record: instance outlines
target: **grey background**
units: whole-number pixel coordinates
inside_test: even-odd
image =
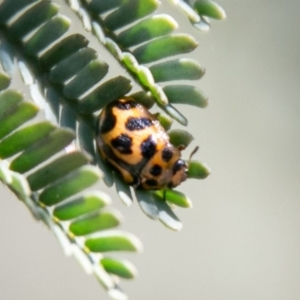
[[[123,206],[113,192],[109,191],[114,200],[114,204],[125,214],[126,221],[122,228],[134,232],[143,242],[146,251],[140,255],[121,255],[132,260],[137,267],[140,275],[136,281],[122,281],[121,285],[132,300],[149,299],[229,300],[252,299],[265,300],[300,299],[300,260],[299,256],[300,238],[300,186],[299,182],[300,158],[299,152],[300,142],[300,98],[300,61],[299,54],[300,2],[295,0],[283,1],[249,1],[225,0],[219,1],[226,10],[228,18],[222,22],[213,22],[213,28],[209,34],[191,31],[199,41],[198,58],[208,71],[200,82],[200,86],[210,98],[210,106],[204,110],[181,106],[182,110],[190,118],[189,129],[197,140],[186,152],[199,143],[201,149],[196,155],[197,159],[205,161],[212,168],[212,175],[204,181],[188,181],[179,188],[193,199],[194,208],[188,210],[180,209],[175,210],[185,226],[181,233],[174,233],[144,216],[136,203],[129,209]],[[36,222],[23,205],[4,187],[0,185],[0,240],[0,299],[6,300],[25,299],[90,299],[107,299],[106,294],[93,277],[87,276],[73,258],[66,259],[52,233],[41,223]],[[177,17],[181,14],[175,10],[173,14]]]

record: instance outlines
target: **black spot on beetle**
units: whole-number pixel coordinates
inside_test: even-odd
[[[156,150],[156,143],[153,141],[151,136],[150,135],[147,139],[142,142],[141,147],[141,152],[143,157],[149,159],[155,154]]]
[[[137,103],[135,101],[131,100],[127,100],[126,102],[120,101],[117,102],[116,107],[120,109],[121,110],[128,110],[137,106]]]
[[[104,160],[109,163],[110,163],[110,165],[116,172],[119,176],[125,180],[125,178],[123,178],[123,175],[119,168],[113,164],[109,162],[112,161],[116,163],[120,168],[129,172],[132,177],[132,182],[128,183],[132,185],[137,185],[140,183],[139,174],[133,170],[131,165],[125,162],[121,159],[115,155],[115,154],[109,145],[103,145],[102,149],[104,152],[106,156],[106,157]]]
[[[173,183],[171,182],[169,183],[168,183],[167,187],[171,189],[172,188],[174,187]]]
[[[102,123],[101,124],[100,131],[103,135],[104,134],[110,131],[115,127],[116,121],[116,117],[113,115],[111,107],[108,107],[104,115],[104,119]]]
[[[151,187],[157,186],[158,182],[156,180],[152,179],[149,179],[145,181],[145,184]]]
[[[131,174],[133,179],[133,181],[129,184],[135,187],[138,187],[140,185],[140,181],[139,177],[135,174]]]
[[[131,154],[132,152],[131,148],[132,144],[132,140],[129,136],[125,134],[122,134],[116,138],[111,140],[111,142],[112,146],[120,152],[120,153],[125,154]]]
[[[142,118],[137,118],[129,117],[125,125],[128,130],[133,131],[137,130],[141,130],[152,125],[152,121],[151,119],[140,117]]]
[[[172,149],[166,148],[164,148],[162,152],[162,158],[165,162],[169,162],[173,156],[173,154],[171,150]]]
[[[156,164],[150,169],[150,174],[154,176],[159,176],[162,172],[162,167],[160,165]]]
[[[173,170],[173,174],[174,174],[186,166],[185,160],[184,162],[182,159],[179,159],[174,165]]]

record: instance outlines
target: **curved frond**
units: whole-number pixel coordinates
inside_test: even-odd
[[[36,69],[47,74],[48,84],[60,96],[56,96],[63,105],[59,114],[59,102],[50,99],[51,112],[53,119],[60,120],[60,124],[74,130],[78,121],[77,136],[78,144],[91,155],[93,162],[97,162],[104,175],[103,181],[110,186],[115,180],[111,170],[99,157],[93,142],[96,120],[94,114],[110,102],[128,93],[132,87],[131,79],[124,76],[109,77],[107,63],[100,59],[95,50],[89,47],[88,39],[79,34],[69,34],[71,23],[68,18],[60,14],[57,6],[51,2],[37,1],[22,1],[15,5],[5,2],[0,7],[0,23],[7,37],[20,46],[25,56],[31,59]],[[162,86],[158,83],[184,79],[198,80],[204,73],[203,68],[194,60],[180,57],[174,60],[173,55],[181,55],[191,51],[198,45],[195,39],[187,34],[172,33],[178,24],[170,16],[154,14],[160,2],[153,0],[145,2],[140,0],[112,2],[109,6],[104,0],[85,2],[86,12],[76,1],[72,1],[72,7],[83,17],[87,28],[92,28],[100,40],[130,72],[146,91],[151,92],[152,97],[141,91],[130,96],[150,108],[155,100],[159,107],[180,123],[187,124],[187,120],[172,104],[187,104],[205,108],[208,99],[196,86],[172,84]],[[48,146],[40,146],[40,155],[33,159],[30,149],[11,164],[14,171],[24,172],[43,161],[56,146],[55,139],[67,141],[68,130],[50,133],[41,143]],[[116,188],[120,198],[129,206],[132,202],[132,192],[139,198],[139,192],[131,190],[124,184],[118,183]],[[186,139],[187,133],[182,130],[175,135],[170,132],[173,145],[178,145]],[[149,202],[138,199],[142,209],[147,214]],[[161,116],[162,125],[169,129],[171,124],[166,117]],[[68,185],[75,186],[79,179],[75,176]],[[42,200],[50,203],[44,191]],[[140,63],[154,63],[149,67]],[[149,192],[147,198],[152,198],[154,194]],[[201,178],[196,176],[191,176],[189,171],[189,178]],[[38,19],[33,16],[40,11]],[[172,58],[162,62],[161,58]],[[116,17],[126,14],[126,18]],[[142,31],[150,34],[144,34],[140,38]],[[151,200],[151,206],[157,204]],[[17,19],[12,17],[18,13]],[[29,160],[29,166],[24,162]],[[36,21],[27,22],[32,19]],[[127,48],[122,43],[126,44]]]
[[[91,164],[95,158],[86,152],[93,151],[94,146],[88,145],[83,137],[87,131],[82,129],[85,125],[92,133],[94,124],[87,121],[87,116],[76,111],[66,102],[75,100],[70,98],[59,103],[58,98],[67,93],[62,87],[49,86],[41,93],[39,88],[26,64],[26,60],[13,51],[13,46],[7,51],[12,43],[5,41],[11,37],[22,46],[21,54],[28,58],[28,62],[40,70],[53,70],[58,58],[63,59],[70,58],[66,53],[79,52],[86,45],[86,40],[75,35],[68,39],[68,44],[55,45],[48,51],[54,51],[51,56],[47,50],[41,57],[39,52],[53,42],[52,38],[45,40],[38,30],[49,30],[49,26],[42,25],[35,33],[38,37],[32,36],[25,42],[19,39],[26,30],[16,21],[11,23],[3,17],[1,21],[2,30],[0,52],[1,69],[0,74],[0,180],[12,190],[19,199],[23,201],[37,219],[41,219],[56,234],[67,255],[74,254],[88,273],[93,273],[115,299],[125,299],[125,295],[118,286],[115,275],[125,278],[134,278],[136,271],[132,264],[126,261],[107,257],[103,252],[112,251],[130,251],[139,252],[142,248],[140,241],[133,235],[123,231],[116,231],[123,218],[119,212],[107,207],[111,201],[109,196],[101,192],[93,190],[103,175],[99,168]],[[9,1],[0,5],[0,16],[13,16],[13,14],[31,4],[27,1],[21,1],[15,6]],[[57,7],[50,2],[38,2],[25,11],[25,15],[30,12],[35,12],[38,6],[53,12]],[[15,77],[20,75],[26,85],[30,98],[15,89]],[[93,68],[107,68],[106,63],[91,63],[91,73],[85,71],[85,76],[93,76]],[[106,249],[92,247],[93,241],[105,237]],[[23,21],[30,18],[21,14],[19,19]],[[9,35],[11,28],[20,34]],[[88,142],[93,144],[93,133]],[[65,21],[66,17],[55,19]],[[85,121],[82,125],[77,119]],[[80,50],[75,52],[72,46]],[[50,58],[45,61],[45,54]],[[86,92],[86,85],[82,90]]]
[[[93,29],[99,40],[130,73],[133,79],[139,83],[146,92],[151,94],[151,98],[141,99],[137,96],[135,99],[148,107],[153,106],[153,99],[159,107],[171,117],[183,125],[187,125],[188,121],[173,104],[187,104],[202,108],[207,106],[208,100],[205,94],[195,85],[178,84],[177,80],[198,80],[204,75],[205,71],[196,60],[183,57],[187,53],[192,52],[198,45],[197,41],[191,36],[187,34],[174,32],[179,24],[169,15],[155,13],[161,2],[154,0],[144,1],[140,0],[122,1],[113,1],[108,4],[106,0],[88,1],[79,2],[75,0],[71,2],[71,6],[77,13],[84,23],[88,22],[90,26],[85,27]],[[144,213],[152,219],[157,219],[160,210],[157,206],[152,192],[133,191]],[[187,131],[178,131],[175,137],[171,132],[171,141],[176,146],[187,146]],[[117,190],[123,202],[130,206],[132,202],[129,189],[118,184]],[[172,123],[160,114],[159,119],[166,130],[170,129]],[[189,173],[189,178],[197,178]],[[206,168],[206,175],[210,170]]]
[[[133,278],[136,273],[135,269],[129,262],[104,255],[107,251],[141,251],[142,245],[134,235],[114,229],[123,221],[120,213],[107,207],[111,200],[106,194],[94,190],[94,186],[101,179],[109,186],[115,184],[118,195],[126,206],[131,206],[135,197],[143,212],[152,219],[161,221],[168,228],[177,231],[183,226],[172,210],[173,205],[185,208],[192,207],[191,200],[180,192],[173,190],[149,192],[134,189],[122,182],[98,155],[94,140],[99,110],[118,98],[129,95],[149,109],[155,104],[167,114],[158,114],[159,120],[168,133],[172,144],[181,148],[187,147],[194,138],[185,130],[171,130],[172,118],[186,126],[188,122],[176,105],[185,104],[203,108],[208,104],[207,96],[194,84],[178,84],[178,80],[199,80],[205,73],[204,68],[196,61],[185,56],[196,48],[198,43],[191,35],[177,32],[178,24],[170,15],[156,13],[160,2],[156,0],[95,0],[69,1],[70,6],[81,18],[84,28],[93,32],[98,39],[128,72],[114,77],[109,71],[109,64],[101,58],[85,36],[73,31],[71,19],[59,13],[59,6],[50,1],[30,0],[4,0],[0,5],[0,59],[3,68],[0,72],[0,180],[10,188],[30,209],[37,218],[42,220],[54,231],[67,253],[77,255],[87,272],[95,274],[113,299],[125,299],[125,295],[118,286],[114,276]],[[211,1],[201,0],[193,4],[201,18],[212,17],[221,18],[221,10]],[[209,168],[197,161],[189,161],[188,178],[203,179],[209,175]],[[24,99],[24,95],[16,90],[11,83],[13,74],[19,73],[30,91],[30,100]],[[10,57],[11,51],[6,51],[6,45],[19,52],[15,57]],[[131,92],[134,82],[140,86],[141,91]]]
[[[50,2],[46,4],[42,1],[20,1],[16,6],[9,2],[5,1],[0,8],[0,23],[8,38],[13,40],[20,45],[23,53],[32,59],[37,69],[48,74],[49,83],[60,96],[59,100],[64,104],[61,115],[61,124],[74,127],[75,119],[81,120],[78,132],[78,140],[104,171],[105,176],[104,181],[111,185],[113,181],[112,173],[98,157],[92,139],[94,135],[95,119],[93,114],[110,102],[122,96],[131,90],[131,79],[121,76],[107,79],[108,65],[98,57],[95,51],[88,47],[88,41],[80,34],[68,34],[71,23],[67,17],[60,15],[56,5]],[[131,72],[144,88],[151,92],[159,107],[182,124],[186,124],[187,120],[171,103],[180,103],[206,107],[207,99],[196,86],[182,85],[167,85],[162,87],[155,81],[155,77],[167,81],[180,78],[196,79],[201,77],[203,70],[195,61],[180,58],[176,60],[172,59],[153,65],[149,68],[139,64],[143,62],[154,62],[163,58],[192,51],[198,44],[190,35],[172,33],[175,22],[170,16],[152,15],[159,5],[158,1],[153,0],[145,2],[138,0],[132,1],[120,1],[112,2],[113,7],[106,5],[104,1],[93,1],[85,4],[91,16],[89,20],[87,14],[80,14],[86,16],[85,20],[93,24],[95,32],[99,38]],[[48,154],[43,152],[52,151],[50,147],[45,147],[40,149],[41,156],[35,158],[35,161],[31,161],[30,150],[17,160],[13,162],[12,168],[20,172],[25,172],[29,166],[24,165],[24,160],[29,160],[31,164],[35,165],[42,161]],[[134,39],[133,32],[150,31],[143,43],[137,45],[135,49],[118,46],[118,35],[123,40]],[[43,143],[50,143],[52,139],[64,139],[63,133],[51,133]],[[118,194],[126,195],[127,201],[130,197],[129,190],[119,185]],[[58,104],[54,102],[50,104],[57,120],[58,117]],[[27,26],[23,23],[30,19],[34,19],[37,11],[42,11],[35,22],[30,22]],[[143,96],[142,102],[146,102],[150,107],[153,103],[150,97]],[[77,11],[83,13],[79,5],[73,5]],[[130,27],[118,33],[114,30],[121,30],[126,25]],[[154,30],[162,26],[168,30]],[[126,15],[126,18],[116,18],[120,15]],[[14,14],[18,14],[18,18],[13,18]],[[136,24],[133,22],[145,18]],[[174,79],[174,73],[179,74]],[[101,16],[105,12],[105,17]]]

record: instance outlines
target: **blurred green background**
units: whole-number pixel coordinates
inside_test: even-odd
[[[210,97],[210,105],[204,110],[181,106],[182,111],[189,119],[189,130],[197,139],[185,152],[186,158],[195,145],[200,145],[200,150],[194,157],[205,162],[213,169],[210,177],[203,181],[190,180],[179,187],[193,199],[194,208],[187,210],[177,208],[176,213],[184,224],[182,232],[174,233],[147,218],[140,210],[136,203],[129,209],[122,205],[114,192],[110,191],[115,205],[123,212],[126,221],[122,228],[134,232],[142,241],[146,250],[140,255],[121,254],[120,257],[127,257],[137,266],[140,276],[136,281],[122,281],[121,285],[132,300],[168,299],[181,300],[253,300],[295,300],[300,299],[300,200],[300,17],[300,1],[291,0],[285,1],[272,0],[258,1],[218,0],[228,13],[225,21],[213,22],[212,30],[207,34],[192,30],[181,13],[175,9],[170,13],[177,19],[182,19],[182,31],[192,33],[200,43],[195,55],[208,72],[198,85]],[[0,240],[0,299],[6,300],[65,299],[80,300],[109,299],[93,277],[87,276],[73,258],[67,260],[53,234],[41,223],[36,222],[23,205],[4,187],[0,185]]]

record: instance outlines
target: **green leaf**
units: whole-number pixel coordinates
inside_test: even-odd
[[[43,204],[49,206],[56,204],[71,196],[76,194],[91,186],[97,182],[101,178],[101,174],[98,168],[90,166],[85,166],[80,168],[69,174],[58,182],[47,188],[40,194],[39,201]]]
[[[145,191],[137,189],[136,188],[135,193],[136,197],[141,209],[149,218],[154,219],[152,220],[158,219],[158,215],[159,213],[156,205],[155,200],[152,193],[150,192]]]
[[[138,76],[139,80],[143,86],[150,88],[154,85],[154,80],[152,75],[148,68],[144,66],[140,66],[138,72],[135,74]]]
[[[115,41],[110,38],[106,37],[105,40],[105,45],[112,55],[119,61],[121,61],[123,56],[122,52],[119,46]]]
[[[129,185],[125,184],[119,177],[118,175],[115,175],[115,184],[117,192],[120,198],[125,205],[129,207],[130,206],[131,206],[133,202]]]
[[[61,16],[55,16],[36,31],[33,36],[26,41],[24,45],[26,52],[32,56],[36,56],[40,52],[52,43],[54,42],[66,32],[69,28],[71,23],[69,19],[65,17]]]
[[[217,4],[216,2],[209,0],[197,0],[194,4],[194,8],[198,13],[198,14],[212,18],[220,20],[224,19],[226,16],[226,14],[222,7]]]
[[[86,240],[85,245],[89,251],[94,252],[120,251],[128,251],[141,252],[142,248],[141,242],[133,235],[129,233],[121,231],[113,230],[108,231],[100,232],[96,238],[91,238]]]
[[[159,114],[158,113],[157,118],[161,126],[167,131],[171,128],[173,121],[171,117],[167,115],[163,114]]]
[[[0,18],[1,22],[0,23],[3,24],[5,23],[19,11],[21,10],[32,3],[36,1],[37,0],[25,0],[11,1],[7,0],[9,1],[3,1],[1,2],[0,11]]]
[[[155,203],[158,209],[159,214],[158,215],[158,219],[168,228],[175,231],[180,231],[182,228],[182,224],[178,218],[174,213],[171,208],[166,202],[156,195],[154,195]]]
[[[94,90],[88,95],[80,101],[79,106],[79,110],[84,113],[92,113],[102,108],[111,102],[118,99],[131,90],[132,86],[130,79],[120,76],[119,76],[114,78],[107,81],[100,86]]]
[[[143,86],[150,88],[154,85],[154,80],[152,75],[148,68],[147,68],[144,66],[140,66],[138,71],[136,75],[138,76],[139,80]]]
[[[92,115],[87,115],[87,117],[92,119],[93,121],[93,125],[91,126],[86,122],[80,122],[78,128],[78,142],[80,146],[80,149],[89,154],[90,154],[93,159],[95,158],[95,143],[94,145],[95,139],[95,126],[96,120],[93,119],[97,119]]]
[[[87,156],[80,152],[71,152],[73,153],[66,154],[60,157],[28,176],[27,179],[32,191],[36,191],[46,186],[51,183],[56,181],[60,179],[71,172],[84,165],[88,163],[90,159]]]
[[[22,101],[23,99],[23,97],[21,93],[17,91],[13,90],[5,90],[0,93],[0,120],[7,117],[11,112],[11,110],[15,109],[16,105]]]
[[[155,100],[150,93],[146,93],[145,91],[141,91],[134,93],[129,96],[133,98],[134,98],[135,101],[141,104],[148,109],[149,109],[155,104]]]
[[[97,55],[96,51],[90,48],[84,48],[79,50],[75,53],[71,55],[67,58],[61,62],[54,68],[50,71],[49,75],[49,79],[53,82],[62,84],[63,83],[74,76],[75,75],[85,66],[90,62],[95,59],[96,59],[98,55]]]
[[[196,106],[202,108],[206,107],[208,104],[208,99],[204,93],[199,90],[194,86],[186,85],[168,85],[170,86],[165,86],[163,89],[167,96],[170,103],[177,104],[186,104]]]
[[[74,132],[70,130],[66,129],[56,129],[24,151],[23,153],[13,160],[10,166],[11,170],[16,171],[20,173],[24,173],[29,170],[41,163],[71,143],[74,138]]]
[[[88,90],[95,85],[107,74],[108,70],[108,65],[104,62],[97,59],[92,61],[80,70],[73,80],[72,80],[65,86],[64,91],[65,96],[71,99],[77,99]]]
[[[196,161],[190,161],[188,165],[188,171],[187,176],[188,178],[203,179],[210,175],[210,169],[204,164],[200,162]]]
[[[137,48],[133,51],[134,56],[136,57],[139,63],[148,63],[164,58],[179,54],[190,52],[196,48],[198,44],[196,40],[192,36],[185,34],[174,34],[170,35],[156,39],[141,46]]]
[[[44,53],[42,55],[39,59],[39,63],[46,69],[49,70],[56,65],[65,59],[69,58],[72,54],[76,53],[78,50],[83,49],[87,46],[89,42],[83,35],[79,34],[72,34],[74,35],[70,35],[58,42],[48,50]]]
[[[165,191],[158,191],[157,190],[156,195],[158,195],[161,200],[166,200],[171,203],[176,205],[177,206],[185,208],[190,208],[192,207],[192,203],[190,199],[183,193],[179,192],[180,191],[166,189]]]
[[[198,80],[204,75],[205,71],[196,60],[185,58],[181,58],[179,59],[171,60],[154,65],[149,68],[156,82],[161,82],[175,80]]]
[[[96,14],[100,14],[113,9],[120,5],[121,5],[123,0],[109,0],[111,1],[103,0],[92,0],[87,3],[90,10],[91,10]]]
[[[120,224],[122,217],[120,213],[114,210],[105,210],[107,211],[102,211],[99,213],[88,216],[77,221],[73,221],[70,225],[69,228],[70,232],[76,236],[81,236],[93,233],[94,232],[111,228],[118,226]]]
[[[11,79],[6,73],[2,72],[0,72],[0,91],[4,90],[5,89],[10,85]]]
[[[76,132],[77,128],[77,126],[76,113],[74,109],[72,109],[70,105],[66,105],[62,107],[60,113],[60,125],[63,127],[68,128]]]
[[[58,206],[54,208],[53,215],[54,217],[62,221],[70,220],[85,214],[93,212],[98,210],[107,205],[111,203],[111,200],[108,195],[98,191],[88,192],[84,195],[79,197],[72,201]]]
[[[0,179],[4,184],[9,185],[12,181],[12,175],[11,177],[12,172],[8,169],[8,162],[6,161],[1,161],[0,159]]]
[[[55,127],[52,123],[46,122],[41,122],[31,125],[25,127],[17,131],[5,139],[0,142],[0,158],[6,158],[12,156],[17,153],[25,149],[31,145],[35,143],[43,137],[51,132]]]
[[[163,110],[174,119],[181,124],[187,127],[188,121],[175,107],[170,104],[168,104],[164,106],[160,105],[159,107]]]
[[[176,129],[169,131],[168,134],[170,138],[170,143],[176,147],[181,147],[186,148],[191,142],[194,139],[192,135],[188,132],[184,130],[179,129]]]
[[[31,192],[27,182],[22,175],[21,175],[17,173],[13,172],[11,173],[12,181],[9,186],[12,191],[16,194],[18,198],[24,201],[26,201],[26,199],[30,194]]]
[[[122,55],[122,60],[121,60],[125,67],[130,71],[135,74],[139,71],[140,67],[141,67],[134,56],[131,53],[127,52],[123,52]]]
[[[105,257],[100,260],[100,263],[108,273],[114,274],[122,278],[127,279],[132,279],[136,276],[137,272],[135,266],[134,268],[133,264],[126,260],[113,258],[112,258]]]
[[[0,130],[0,139],[4,137],[11,132],[16,129],[24,123],[32,118],[36,115],[38,111],[38,107],[35,105],[31,103],[27,102],[22,102],[17,105],[15,105],[12,109],[4,111],[6,112],[1,116],[1,111],[0,114],[0,119],[1,123]]]
[[[175,20],[168,15],[163,14],[161,15],[156,14],[156,15],[141,21],[135,25],[124,31],[119,34],[117,38],[118,43],[125,47],[130,47],[152,39],[158,37],[171,33],[178,26]]]
[[[121,6],[106,17],[103,24],[111,30],[115,30],[133,22],[141,18],[150,14],[155,11],[159,4],[159,0],[150,0],[146,1],[142,0],[133,0],[129,1],[126,1],[124,5]]]
[[[111,167],[102,159],[97,151],[96,155],[96,159],[97,165],[99,168],[103,173],[103,180],[105,184],[109,187],[111,187],[114,183],[114,176]]]
[[[33,30],[44,23],[47,20],[51,18],[57,14],[59,9],[59,6],[49,1],[41,1],[35,5],[30,8],[22,15],[10,26],[9,25],[9,30],[13,38],[20,39]]]
[[[151,92],[156,101],[156,104],[159,106],[167,106],[169,102],[164,92],[163,91],[162,87],[155,83],[152,75],[150,71],[148,72],[151,74],[153,85],[149,86],[149,89]]]

